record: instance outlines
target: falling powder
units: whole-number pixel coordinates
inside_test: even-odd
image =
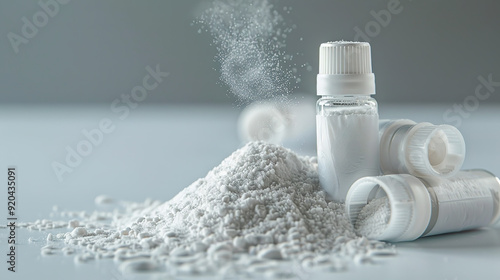
[[[378,198],[372,200],[365,206],[361,210],[356,221],[355,226],[356,231],[360,234],[369,238],[373,238],[375,239],[383,233],[387,227],[391,215],[391,211],[389,199],[386,196]]]
[[[292,91],[300,81],[300,76],[297,72],[297,66],[293,62],[294,56],[286,53],[285,49],[287,37],[294,28],[294,25],[287,24],[281,14],[266,0],[249,1],[245,0],[216,0],[200,17],[197,22],[205,31],[209,32],[217,49],[216,60],[221,64],[221,81],[227,85],[232,93],[242,101],[254,101],[273,97],[276,98],[281,96],[286,100],[285,96]]]
[[[330,201],[319,185],[316,158],[300,157],[291,151],[282,147],[253,141],[235,152],[207,174],[205,178],[197,180],[169,201],[162,203],[149,200],[143,203],[129,203],[122,212],[114,211],[110,212],[74,213],[81,220],[68,223],[44,220],[24,225],[32,229],[50,229],[70,226],[70,232],[51,235],[42,251],[43,255],[51,255],[61,251],[67,255],[75,254],[75,261],[82,262],[103,258],[113,258],[118,261],[123,272],[161,271],[171,274],[188,274],[211,273],[222,275],[257,274],[276,276],[292,276],[298,273],[319,268],[331,271],[345,270],[350,263],[370,262],[374,257],[394,253],[394,248],[390,245],[358,236],[345,214],[343,205]],[[287,261],[295,264],[282,269]]]

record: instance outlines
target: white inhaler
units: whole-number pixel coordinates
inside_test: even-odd
[[[496,176],[484,170],[465,170],[450,178],[430,177],[420,178],[407,174],[400,174],[361,178],[353,184],[347,196],[345,205],[347,214],[352,223],[356,224],[361,210],[372,200],[381,198],[388,199],[390,206],[389,218],[385,223],[370,225],[374,229],[366,237],[371,239],[388,241],[392,242],[411,241],[420,237],[467,230],[487,226],[498,226],[500,222],[500,181]]]
[[[269,143],[296,147],[302,145],[314,146],[308,142],[314,142],[315,127],[310,124],[314,121],[315,115],[314,98],[310,97],[299,97],[284,101],[282,100],[266,100],[253,102],[243,109],[238,119],[238,130],[240,139],[244,142],[255,141],[263,141]]]
[[[466,149],[464,140],[462,135],[458,129],[449,125],[434,125],[430,123],[416,123],[410,120],[402,119],[400,120],[380,120],[380,166],[383,174],[410,174],[419,177],[437,176],[440,177],[450,177],[456,174],[461,168],[464,161]]]
[[[317,103],[316,110],[317,137],[318,168],[320,183],[323,189],[337,202],[343,202],[352,183],[361,177],[379,175],[379,140],[378,136],[379,122],[377,101],[369,96],[375,94],[375,80],[371,65],[371,57],[370,44],[363,42],[351,42],[339,41],[320,44],[320,50],[319,73],[317,77],[317,95],[321,96]]]

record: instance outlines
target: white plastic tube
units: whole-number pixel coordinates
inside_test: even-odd
[[[315,104],[316,100],[312,97],[296,97],[298,98],[285,101],[272,100],[258,101],[251,104],[244,108],[239,117],[238,122],[238,129],[240,138],[243,142],[256,141],[262,141],[275,144],[284,144],[288,146],[293,146],[306,145],[309,143],[315,144],[314,140],[315,130]]]
[[[390,205],[390,217],[385,224],[373,224],[372,234],[366,237],[372,239],[394,242],[415,240],[420,237],[472,229],[490,225],[497,226],[500,222],[500,181],[495,175],[483,170],[467,170],[460,172],[452,178],[431,177],[423,179],[406,174],[377,176],[361,178],[352,185],[346,197],[346,212],[352,223],[356,225],[361,211],[372,199],[387,197]]]
[[[466,148],[464,140],[462,135],[458,129],[449,125],[434,125],[430,123],[416,123],[410,120],[403,119],[401,120],[380,120],[379,125],[380,147],[380,166],[383,174],[401,174],[399,173],[411,174],[420,177],[434,176],[443,177],[450,177],[456,174],[461,168],[464,161]]]

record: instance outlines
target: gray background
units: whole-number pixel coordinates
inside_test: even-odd
[[[215,51],[208,34],[197,34],[198,27],[190,24],[210,1],[195,1],[73,0],[65,5],[60,5],[60,11],[25,44],[19,46],[19,53],[15,53],[7,37],[9,31],[21,35],[22,16],[31,20],[34,14],[41,10],[36,1],[2,1],[0,5],[0,103],[5,104],[60,104],[109,103],[142,81],[146,66],[160,64],[162,70],[170,72],[171,77],[144,102],[169,104],[188,103],[235,103],[235,99],[224,86],[218,84],[218,64],[213,62]],[[374,71],[377,79],[377,99],[381,102],[441,102],[462,104],[467,96],[472,96],[478,83],[478,76],[493,74],[493,80],[500,81],[500,34],[500,2],[493,0],[474,1],[460,0],[434,1],[419,1],[401,0],[402,11],[392,17],[390,22],[371,38]],[[370,11],[386,10],[389,0],[373,1],[294,1],[273,1],[281,12],[283,6],[293,7],[292,13],[284,15],[287,20],[298,25],[288,42],[289,47],[304,54],[303,60],[312,64],[313,71],[303,73],[300,92],[314,94],[318,47],[321,42],[340,39],[350,40],[354,38],[354,27],[364,28],[375,19]],[[499,94],[493,94],[485,103],[500,102]]]

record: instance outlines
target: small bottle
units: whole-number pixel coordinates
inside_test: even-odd
[[[464,140],[462,135],[458,129],[449,125],[434,125],[430,123],[415,123],[414,121],[402,119],[403,120],[380,120],[380,166],[383,174],[410,174],[419,177],[433,176],[446,177],[450,177],[456,174],[461,168],[464,161],[466,148]]]
[[[418,178],[408,174],[390,175],[361,178],[353,184],[346,198],[346,212],[358,233],[371,239],[388,241],[392,242],[411,241],[421,237],[445,233],[462,231],[487,226],[497,226],[500,222],[500,181],[495,175],[483,170],[468,170],[458,172],[456,176],[449,178],[429,177],[425,178]]]
[[[375,80],[372,72],[370,44],[362,42],[351,42],[339,41],[321,44],[320,50],[319,73],[317,77],[317,95],[321,96],[317,103],[316,112],[317,134],[318,170],[321,187],[328,192],[335,201],[343,202],[352,183],[361,177],[379,175],[378,105],[376,101],[369,96],[375,94]]]

